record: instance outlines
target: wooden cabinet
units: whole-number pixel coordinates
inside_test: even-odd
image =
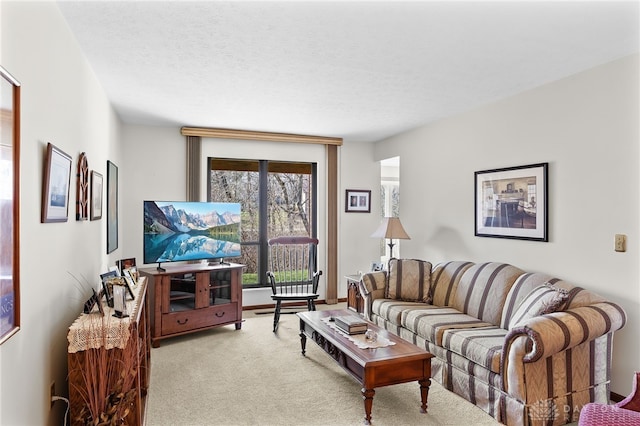
[[[134,299],[126,302],[128,317],[118,318],[113,315],[115,311],[104,304],[104,316],[97,312],[80,315],[69,328],[68,337],[68,369],[70,412],[70,425],[85,425],[86,420],[114,408],[121,414],[128,413],[124,418],[123,424],[132,425],[143,425],[150,374],[150,356],[148,311],[146,301],[147,290],[146,281],[143,277],[134,289]],[[90,408],[90,404],[102,408]],[[91,412],[98,410],[97,414]]]
[[[149,279],[149,294],[151,317],[151,345],[158,348],[161,340],[170,337],[234,323],[237,330],[241,329],[242,319],[242,271],[245,265],[235,264],[206,265],[202,264],[167,265],[163,271],[153,268],[144,268],[139,270],[141,274]]]
[[[347,281],[347,308],[360,314],[364,314],[364,309],[363,300],[360,293],[358,286],[361,279],[360,275],[347,275],[345,277]]]

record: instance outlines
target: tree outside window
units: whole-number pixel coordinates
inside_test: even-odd
[[[208,160],[210,165],[209,200],[241,203],[242,221],[242,257],[237,261],[247,266],[242,279],[245,286],[267,286],[266,276],[268,251],[267,246],[268,239],[280,236],[311,236],[316,235],[315,190],[313,186],[315,171],[315,164],[307,163],[279,162],[260,160],[242,160],[213,158]]]

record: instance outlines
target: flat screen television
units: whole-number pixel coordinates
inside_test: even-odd
[[[158,263],[158,269],[162,270],[161,263],[169,262],[207,260],[218,260],[222,264],[226,258],[240,257],[241,253],[240,235],[241,223],[241,212],[240,203],[209,202],[150,201],[144,201],[144,241],[143,246],[144,264]]]

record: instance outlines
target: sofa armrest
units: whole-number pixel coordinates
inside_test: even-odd
[[[374,299],[384,298],[386,293],[387,279],[387,271],[376,271],[378,272],[365,273],[359,283],[359,288],[364,304],[364,314],[366,319],[371,319],[371,309]]]
[[[554,371],[553,376],[562,376],[573,377],[576,373],[564,362],[558,362],[568,350],[579,346],[581,350],[593,340],[602,340],[626,324],[626,314],[620,306],[609,302],[600,302],[594,304],[534,317],[511,330],[505,338],[500,364],[503,390],[518,400],[531,402],[546,398],[549,381],[553,382],[554,377],[547,377],[549,373],[550,360],[556,360],[553,364]],[[586,364],[582,367],[605,371],[604,364],[610,360],[610,348],[605,348],[603,353],[588,355],[593,365]],[[576,377],[583,378],[584,372],[580,372]],[[597,384],[599,379],[595,378],[595,382],[589,385]],[[576,379],[575,384],[583,379]]]
[[[527,336],[530,341],[522,358],[523,363],[534,362],[578,345],[622,328],[626,322],[626,313],[619,305],[609,302],[601,302],[595,304],[539,316],[529,319],[526,323],[511,330],[506,336],[503,351],[503,357],[508,355],[509,344],[520,336]]]

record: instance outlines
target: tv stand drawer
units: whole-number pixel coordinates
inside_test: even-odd
[[[229,303],[227,304],[214,306],[207,308],[186,311],[167,313],[162,315],[162,322],[161,331],[162,335],[176,334],[227,323],[231,323],[238,320],[237,315],[238,308],[236,303]]]

